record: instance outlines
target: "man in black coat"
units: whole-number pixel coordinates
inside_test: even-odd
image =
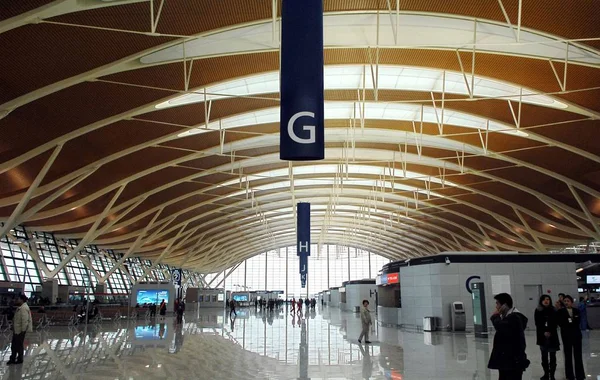
[[[499,370],[499,380],[521,380],[523,373],[530,363],[525,352],[526,348],[526,343],[524,333],[528,319],[514,307],[512,297],[506,293],[500,293],[494,297],[496,301],[496,309],[491,317],[496,333],[494,337],[492,353],[487,368]]]

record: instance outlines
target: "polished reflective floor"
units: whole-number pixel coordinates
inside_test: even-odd
[[[371,345],[362,346],[356,341],[360,328],[360,320],[357,314],[341,312],[336,308],[327,308],[299,316],[292,316],[282,310],[274,313],[240,309],[236,318],[230,319],[223,310],[211,309],[197,311],[187,310],[184,325],[175,325],[173,320],[105,322],[101,325],[78,329],[54,328],[29,334],[26,339],[27,352],[24,364],[17,366],[0,365],[0,380],[15,379],[145,379],[416,379],[497,379],[497,373],[486,369],[492,340],[475,338],[473,334],[427,333],[375,326]],[[600,380],[600,330],[584,334],[584,361],[589,379]],[[523,379],[538,379],[543,374],[539,365],[539,354],[533,332],[527,332],[528,353],[532,364]],[[10,337],[0,335],[0,353],[5,362],[10,354]],[[558,379],[564,379],[562,355],[559,354]]]

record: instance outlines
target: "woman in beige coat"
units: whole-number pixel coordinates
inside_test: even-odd
[[[27,298],[24,294],[20,294],[16,301],[17,310],[16,311],[13,318],[13,334],[11,344],[11,355],[7,364],[19,364],[23,363],[24,347],[24,343],[26,332],[33,332],[31,312],[26,302]]]
[[[368,310],[369,300],[363,300],[361,309],[360,313],[361,317],[362,329],[361,333],[358,339],[359,343],[362,343],[362,339],[364,336],[366,344],[370,344],[369,337],[369,332],[372,320],[369,308]]]

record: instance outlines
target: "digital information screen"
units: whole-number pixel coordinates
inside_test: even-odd
[[[246,294],[235,294],[234,296],[233,294],[233,299],[237,302],[247,302],[248,300],[248,295]]]
[[[600,275],[587,275],[586,278],[586,282],[589,284],[600,284]]]
[[[167,304],[169,301],[169,291],[164,289],[150,289],[146,290],[138,290],[136,300],[137,303],[141,305],[146,304],[160,304],[164,299]]]

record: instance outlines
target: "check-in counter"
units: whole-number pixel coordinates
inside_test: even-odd
[[[377,313],[377,319],[380,324],[387,326],[400,326],[402,320],[401,297],[399,275],[399,273],[386,273],[376,277],[378,302]]]
[[[336,288],[330,288],[330,306],[335,307],[340,307],[341,297],[339,287],[334,287]]]
[[[362,305],[363,299],[369,301],[369,307],[372,312],[376,312],[377,302],[377,293],[376,288],[377,288],[375,279],[363,279],[361,280],[357,280],[347,281],[343,283],[343,288],[345,291],[345,297],[342,296],[342,303],[340,308],[345,311],[356,312],[360,311],[360,306]]]
[[[587,305],[587,311],[588,325],[593,329],[600,329],[600,303],[595,304],[593,303]]]

